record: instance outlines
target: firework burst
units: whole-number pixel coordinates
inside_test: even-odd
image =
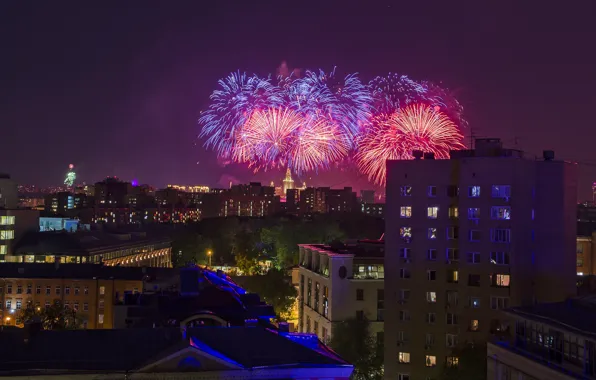
[[[306,117],[291,109],[271,108],[263,111],[256,110],[237,136],[233,157],[236,162],[247,163],[256,170],[263,168],[288,167],[298,173],[317,170],[318,168],[327,167],[330,163],[343,159],[347,154],[349,150],[348,140],[335,124],[329,122],[323,117]]]
[[[280,106],[283,102],[283,96],[280,88],[271,84],[269,79],[264,79],[255,75],[249,76],[245,73],[236,72],[231,74],[227,77],[218,81],[220,88],[214,91],[210,98],[212,102],[208,110],[201,114],[199,122],[202,126],[200,137],[206,138],[205,146],[213,148],[221,158],[228,158],[232,154],[237,133],[246,122],[254,110]]]
[[[371,181],[379,185],[384,185],[386,180],[386,160],[407,159],[412,159],[412,151],[417,150],[434,153],[437,159],[449,158],[449,151],[464,148],[462,141],[463,137],[455,123],[451,121],[447,115],[431,106],[423,104],[412,104],[408,106],[390,114],[383,114],[375,117],[369,129],[358,139],[358,151],[356,155],[356,160],[360,171],[366,174]]]

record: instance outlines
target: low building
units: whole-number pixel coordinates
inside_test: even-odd
[[[383,203],[363,203],[359,206],[361,206],[361,212],[364,214],[379,217],[384,217],[384,212],[385,204]]]
[[[515,334],[511,339],[489,342],[487,348],[487,380],[508,380],[512,379],[535,380],[553,380],[596,379],[596,308],[596,300],[592,297],[573,299],[563,302],[542,304],[508,309],[504,312],[515,322]]]
[[[15,243],[20,240],[22,236],[31,231],[37,231],[39,228],[39,211],[26,209],[0,209],[0,263],[7,261],[12,254],[13,254]]]
[[[19,319],[20,312],[27,307],[48,308],[55,300],[59,300],[62,304],[77,311],[83,322],[83,327],[91,329],[111,329],[114,325],[113,321],[114,305],[122,302],[125,294],[142,292],[144,283],[158,275],[158,268],[136,268],[108,267],[99,265],[47,264],[37,264],[3,263],[0,267],[0,325],[17,326],[23,324]]]
[[[299,331],[317,334],[323,342],[328,342],[332,335],[334,324],[351,318],[371,320],[371,332],[382,339],[384,307],[384,241],[359,241],[358,243],[339,247],[299,244],[300,253],[299,262]]]
[[[100,231],[81,231],[74,233],[69,233],[65,231],[55,232],[28,232],[16,243],[13,256],[7,257],[7,261],[29,263],[52,263],[58,261],[62,263],[100,263],[109,266],[164,267],[168,268],[172,266],[171,240],[166,237],[149,235],[145,232],[139,231],[123,233]]]
[[[214,379],[325,379],[348,380],[354,368],[319,342],[315,336],[282,332],[257,327],[205,328],[183,329],[178,328],[148,329],[126,329],[103,331],[62,330],[58,331],[17,330],[0,332],[0,376],[7,376],[11,379],[53,378],[58,379],[164,379]]]

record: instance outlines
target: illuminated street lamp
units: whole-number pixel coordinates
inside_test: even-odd
[[[212,265],[212,251],[210,250],[208,250],[207,253],[209,261],[209,267],[213,266]]]

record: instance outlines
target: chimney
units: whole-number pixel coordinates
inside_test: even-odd
[[[413,157],[417,160],[421,159],[423,156],[423,152],[420,150],[413,150],[412,153]]]

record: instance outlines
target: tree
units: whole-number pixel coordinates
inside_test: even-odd
[[[486,379],[487,374],[486,359],[486,344],[477,344],[471,345],[469,344],[452,350],[451,356],[457,358],[457,365],[450,365],[449,361],[445,363],[440,380],[477,380]]]
[[[354,318],[333,325],[331,341],[329,343],[330,347],[344,359],[354,365],[353,379],[360,380],[379,380],[383,378],[383,357],[382,342],[377,342],[370,332],[370,324],[368,320],[359,320]]]
[[[292,315],[297,295],[297,290],[291,283],[291,277],[287,276],[285,271],[277,269],[271,269],[264,275],[250,276],[245,278],[244,285],[247,291],[258,294],[261,299],[273,307],[279,319],[284,320],[291,320],[296,318]]]
[[[57,299],[47,308],[34,307],[31,305],[21,311],[19,317],[26,323],[27,323],[37,320],[41,322],[43,329],[48,330],[60,330],[77,329],[81,328],[82,324],[81,316],[73,309],[64,306],[60,300]]]

